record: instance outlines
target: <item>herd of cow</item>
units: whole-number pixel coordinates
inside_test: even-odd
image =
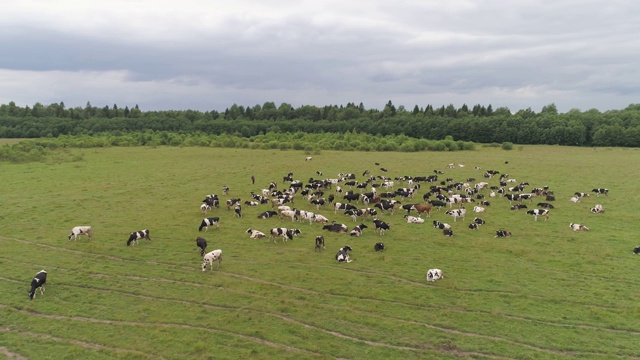
[[[377,218],[379,213],[388,213],[392,215],[397,211],[407,211],[403,218],[410,224],[421,224],[425,222],[422,216],[430,217],[434,209],[449,208],[443,213],[452,217],[454,222],[465,219],[467,210],[463,205],[477,203],[472,210],[474,214],[485,213],[491,198],[503,197],[507,199],[512,210],[527,209],[526,201],[532,204],[534,197],[544,197],[544,202],[537,202],[537,208],[525,212],[536,220],[541,216],[547,222],[556,197],[547,186],[524,192],[530,184],[522,182],[510,187],[516,180],[493,169],[483,172],[484,182],[471,177],[462,182],[456,182],[453,178],[439,179],[445,172],[434,169],[435,176],[406,176],[391,178],[384,176],[371,176],[368,169],[362,175],[363,179],[359,181],[354,173],[341,173],[335,178],[321,180],[310,178],[307,184],[295,179],[291,172],[284,176],[282,184],[287,184],[284,190],[278,190],[276,182],[272,182],[258,194],[251,192],[251,200],[243,203],[239,197],[226,200],[227,210],[233,210],[233,216],[242,217],[242,206],[271,206],[271,210],[267,210],[257,215],[258,219],[278,218],[282,221],[288,218],[293,222],[297,221],[322,224],[322,230],[359,237],[368,226],[363,221],[371,219],[374,232],[381,236],[391,229],[391,225]],[[267,237],[275,243],[281,238],[286,242],[301,234],[302,230],[295,228],[275,227],[266,233],[250,228],[246,231],[251,239],[262,239]],[[340,211],[354,222],[362,222],[350,230],[346,224],[331,221],[323,215],[293,207],[294,199],[299,203],[305,201],[317,209],[331,207],[335,215]],[[222,249],[206,252],[207,242],[204,237],[196,237],[196,244],[203,259],[201,267],[203,272],[216,261],[219,269],[222,259]],[[203,215],[220,208],[220,200],[217,194],[209,194],[203,199],[200,210]],[[32,280],[29,296],[32,300],[38,287],[43,294],[47,273],[42,269]],[[76,240],[83,235],[92,238],[92,226],[75,226],[67,238]],[[126,245],[136,245],[141,238],[151,241],[148,228],[130,233]],[[220,217],[204,217],[198,229],[208,231],[210,227],[220,228]],[[352,261],[349,252],[354,250],[348,245],[341,247],[335,256],[336,261],[348,263]],[[454,233],[451,224],[432,220],[434,228],[442,230],[443,235],[451,237]],[[426,276],[427,281],[434,281],[443,278],[442,269],[429,269]],[[467,227],[474,231],[487,222],[482,218],[476,216]],[[315,237],[315,251],[321,251],[326,248],[323,234]],[[497,229],[494,238],[506,238],[513,235],[508,229]],[[414,197],[424,185],[429,187],[422,197],[423,203],[414,202]],[[577,191],[569,201],[577,203],[590,194]],[[569,227],[574,231],[589,231],[588,227],[572,222]],[[608,188],[595,188],[591,191],[597,196],[608,195]],[[605,213],[601,204],[591,208],[591,212],[597,214]],[[384,242],[375,242],[374,251],[385,251]],[[500,174],[498,185],[491,186],[487,181]],[[640,245],[633,250],[634,254],[640,254]],[[223,186],[223,194],[228,194],[230,188]],[[396,188],[395,184],[406,184],[408,186]],[[353,202],[366,206],[359,209]],[[449,164],[447,168],[454,168],[455,164]],[[305,161],[313,160],[309,156]],[[411,215],[412,210],[417,216]],[[353,191],[354,187],[360,191]]]

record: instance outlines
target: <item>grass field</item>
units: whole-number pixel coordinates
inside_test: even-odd
[[[511,151],[480,147],[474,151],[431,153],[322,152],[306,163],[302,152],[201,148],[116,148],[76,150],[75,161],[0,165],[0,358],[19,359],[449,359],[461,358],[496,359],[640,359],[639,258],[631,254],[638,241],[640,205],[637,184],[640,173],[640,150],[527,146]],[[534,187],[550,186],[557,198],[548,221],[536,221],[523,210],[512,211],[506,198],[493,198],[483,217],[488,223],[475,232],[467,228],[474,214],[458,222],[438,211],[423,224],[406,224],[401,213],[380,215],[392,228],[382,237],[367,228],[361,238],[322,232],[321,225],[255,218],[271,206],[243,207],[244,217],[236,218],[224,206],[208,215],[221,217],[221,229],[199,233],[201,199],[207,194],[218,193],[223,201],[234,196],[246,200],[274,180],[282,187],[282,177],[290,171],[305,183],[320,170],[326,179],[348,172],[391,176],[427,176],[438,168],[457,181],[483,177],[474,167],[497,170]],[[278,226],[301,228],[302,235],[287,243],[248,239],[247,227],[267,231]],[[204,273],[194,239],[200,234],[209,240],[209,250],[223,249],[222,267]],[[31,279],[41,268],[48,271],[47,291],[30,302],[27,293]],[[72,226],[93,225],[94,239],[66,240]],[[568,201],[575,191],[588,192],[597,187],[609,188],[609,196],[591,196],[576,204]],[[129,232],[149,228],[152,241],[126,247]],[[346,243],[353,248],[351,264],[337,263],[333,256]],[[433,219],[453,224],[455,235],[449,239],[431,225]],[[322,208],[316,212],[353,227],[350,217]],[[424,281],[428,268],[441,268],[446,278],[434,283]],[[314,253],[314,237],[324,234],[327,250]],[[573,222],[589,226],[590,232],[572,232],[568,225]],[[317,211],[298,195],[294,207]],[[499,228],[512,231],[512,238],[493,238]],[[591,214],[588,209],[602,203],[605,214]],[[420,202],[429,185],[425,183],[412,202]],[[381,254],[372,249],[379,240],[388,248]],[[447,163],[465,164],[464,168],[445,169]],[[223,185],[231,187],[228,197],[220,193]]]

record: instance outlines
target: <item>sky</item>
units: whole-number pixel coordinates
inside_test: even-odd
[[[621,109],[640,102],[640,1],[634,0],[512,0],[414,0],[340,0],[241,0],[227,1],[207,0],[155,1],[143,0],[22,0],[3,4],[0,31],[0,105],[14,101],[19,107],[64,102],[66,107],[105,106],[131,107],[138,105],[142,111],[173,110],[223,111],[234,104],[250,107],[270,102],[295,106],[363,104],[366,109],[381,109],[390,101],[411,111],[415,106],[480,105],[509,108],[513,112],[529,108],[537,112],[548,104],[555,104],[559,112]]]

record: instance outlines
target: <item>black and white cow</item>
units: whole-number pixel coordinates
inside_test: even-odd
[[[545,221],[547,221],[549,216],[550,210],[546,209],[534,209],[527,211],[527,214],[534,216],[534,220],[537,221],[538,216],[541,216],[545,218]]]
[[[31,290],[27,293],[29,293],[29,297],[32,301],[34,299],[36,291],[39,288],[41,292],[41,295],[43,295],[45,290],[45,285],[47,276],[47,272],[44,270],[40,270],[35,276],[32,280],[31,283]]]
[[[385,246],[384,243],[380,242],[379,242],[375,244],[374,245],[374,250],[377,252],[383,251],[385,250]]]
[[[420,217],[416,217],[409,215],[404,215],[404,218],[407,219],[407,223],[413,224],[417,224],[424,223],[424,219]]]
[[[448,237],[452,237],[453,235],[454,234],[452,229],[444,229],[443,231],[443,235]]]
[[[364,230],[365,228],[369,227],[364,224],[360,224],[360,225],[353,227],[355,228],[351,230],[350,235],[350,236],[354,236],[358,237],[362,235],[363,228]]]
[[[378,219],[374,219],[373,222],[375,231],[379,233],[379,235],[384,235],[385,232],[390,229],[390,225],[389,225],[383,221]]]
[[[606,211],[602,208],[604,207],[600,204],[597,204],[592,208],[589,210],[593,213],[600,214],[598,213],[603,213]]]
[[[378,208],[382,211],[390,211],[392,215],[394,214],[396,203],[395,203],[388,201],[383,201],[379,203],[377,203],[373,206],[377,208]]]
[[[325,240],[324,236],[320,235],[315,237],[315,250],[313,251],[322,251],[322,249],[326,249],[325,246]]]
[[[328,225],[324,225],[322,229],[327,230],[331,232],[342,233],[347,233],[348,229],[347,225],[333,222],[335,223],[333,223]]]
[[[478,217],[475,217],[473,220],[473,222],[479,225],[482,225],[486,223],[487,222],[483,219]]]
[[[572,223],[568,226],[574,231],[589,231],[589,228],[583,225],[575,223]]]
[[[495,238],[499,238],[510,237],[512,233],[506,230],[499,230],[497,231],[496,232],[496,236],[493,237]]]
[[[202,266],[202,272],[206,271],[207,265],[211,264],[211,270],[213,270],[213,263],[217,260],[218,264],[217,268],[219,268],[222,260],[222,251],[221,249],[217,249],[204,255]]]
[[[461,208],[459,209],[455,209],[446,211],[445,214],[448,215],[452,216],[454,218],[454,222],[457,221],[457,218],[462,218],[463,220],[466,214],[466,210],[465,208]]]
[[[640,254],[640,246],[638,246],[634,248],[633,253],[634,254]]]
[[[545,209],[554,209],[554,206],[551,204],[544,202],[539,202],[541,203],[537,203],[537,206]]]
[[[82,235],[86,235],[90,240],[92,237],[92,227],[90,226],[77,226],[73,228],[72,229],[72,230],[68,237],[68,240],[71,240],[72,237],[76,241],[78,237]]]
[[[278,214],[278,212],[274,211],[266,211],[256,216],[260,219],[266,219],[271,217],[279,215]]]
[[[199,227],[199,231],[202,231],[203,228],[205,228],[205,231],[208,231],[209,226],[215,226],[219,230],[220,225],[219,218],[220,217],[209,217],[211,218],[207,218],[203,219]]]
[[[472,230],[476,230],[479,229],[480,224],[478,224],[474,222],[470,224],[469,223],[468,228]]]
[[[428,281],[432,281],[432,282],[443,278],[443,275],[442,270],[438,269],[429,269],[426,275],[426,280]]]
[[[197,237],[196,240],[196,244],[199,249],[200,247],[200,252],[201,256],[204,256],[206,249],[207,245],[207,241],[206,239],[201,237]]]
[[[274,240],[274,243],[278,242],[276,241],[278,237],[282,237],[284,241],[285,242],[289,240],[293,240],[293,236],[301,235],[301,231],[298,229],[276,228],[274,228],[270,230],[270,238]]]
[[[144,229],[131,233],[130,235],[127,242],[127,246],[130,246],[132,242],[134,245],[138,245],[138,240],[142,239],[146,239],[150,241],[149,231],[148,229]]]
[[[255,239],[260,239],[266,237],[266,234],[258,230],[251,229],[247,229],[249,230],[246,230],[246,233],[250,234],[250,238]]]
[[[440,229],[451,229],[451,227],[449,224],[440,222],[441,221],[434,220],[433,223],[434,227]]]
[[[239,203],[235,205],[234,206],[234,211],[235,215],[236,215],[241,218],[242,216],[242,209],[240,204]]]
[[[516,204],[510,207],[511,210],[515,210],[526,209],[527,207],[527,205],[525,204]]]
[[[200,205],[200,210],[203,215],[206,215],[212,208],[211,206],[205,203],[204,203]]]
[[[352,249],[349,245],[345,245],[347,246],[342,247],[336,255],[335,257],[338,262],[344,262],[348,263],[352,261],[349,256],[348,251],[352,251]]]
[[[230,209],[236,205],[241,203],[241,199],[239,198],[231,198],[233,199],[228,199],[226,203],[227,205],[227,209]]]
[[[595,188],[591,191],[593,192],[598,196],[602,194],[604,195],[608,195],[608,192],[609,190],[605,188]]]
[[[260,205],[260,202],[258,201],[246,201],[245,200],[244,205],[251,206],[256,206]]]

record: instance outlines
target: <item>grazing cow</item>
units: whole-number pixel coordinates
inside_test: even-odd
[[[426,275],[426,280],[428,281],[432,281],[432,282],[443,278],[443,275],[442,270],[438,269],[429,269]]]
[[[545,209],[554,209],[554,206],[551,204],[543,202],[539,203],[538,202],[537,206]]]
[[[640,246],[638,246],[634,248],[633,253],[637,255],[638,254],[640,254]]]
[[[603,213],[605,212],[601,204],[597,204],[592,208],[589,210],[593,213]]]
[[[335,223],[336,222],[333,223],[328,225],[324,225],[322,229],[327,230],[331,232],[342,233],[347,233],[348,229],[347,225],[343,224]]]
[[[217,260],[218,264],[217,268],[219,268],[222,260],[222,251],[221,249],[217,249],[204,255],[202,266],[202,272],[206,271],[207,265],[211,264],[211,270],[213,270],[213,263]]]
[[[251,229],[247,229],[249,230],[246,230],[246,233],[250,234],[250,238],[255,239],[260,239],[266,237],[266,234],[258,230]]]
[[[533,209],[528,211],[527,210],[527,214],[534,216],[534,220],[537,221],[537,217],[539,216],[543,216],[545,219],[545,221],[547,221],[549,216],[550,210],[546,209]]]
[[[211,218],[207,218],[203,219],[199,227],[199,231],[202,231],[203,228],[205,228],[205,231],[208,231],[209,226],[216,226],[216,229],[220,230],[219,229],[220,226],[219,217],[209,217]]]
[[[200,252],[201,256],[204,256],[206,250],[207,244],[207,240],[201,237],[197,237],[196,240],[196,244],[199,249],[200,247]]]
[[[453,230],[451,229],[444,229],[443,232],[444,236],[451,237],[453,236]]]
[[[379,203],[377,203],[373,206],[377,208],[378,208],[382,211],[389,210],[393,216],[395,209],[395,204],[397,203],[393,203],[389,201],[383,201]]]
[[[463,219],[465,218],[466,210],[467,209],[462,208],[461,209],[449,210],[444,213],[447,215],[449,215],[453,217],[454,218],[454,222],[458,220],[456,219],[459,217]]]
[[[497,231],[496,232],[496,236],[493,237],[495,238],[499,238],[510,237],[512,233],[506,230],[499,230]]]
[[[82,235],[86,235],[90,240],[92,237],[92,227],[90,226],[77,226],[73,228],[68,238],[69,241],[73,237],[74,240],[77,240],[78,237]]]
[[[325,240],[324,236],[320,235],[315,238],[315,250],[313,251],[322,251],[322,249],[326,249],[325,246]]]
[[[438,208],[439,209],[446,206],[446,203],[440,200],[430,200],[427,202],[433,206]]]
[[[45,285],[47,276],[47,272],[44,270],[40,270],[35,276],[32,280],[31,283],[31,290],[27,293],[29,293],[29,297],[32,301],[34,299],[36,291],[36,289],[40,288],[41,295],[43,295],[45,290]]]
[[[385,249],[385,245],[381,242],[377,242],[379,243],[374,244],[374,250],[377,252],[384,251]]]
[[[413,207],[414,210],[420,215],[424,213],[425,213],[427,217],[430,217],[431,212],[432,208],[432,205],[428,204],[414,204]]]
[[[583,225],[575,223],[572,223],[568,226],[574,231],[589,231],[589,228]]]
[[[364,230],[365,228],[369,227],[364,224],[360,224],[360,225],[353,227],[355,228],[351,230],[350,235],[350,236],[354,236],[358,237],[362,235],[363,228]]]
[[[336,255],[335,259],[339,262],[346,262],[348,263],[352,261],[349,256],[348,251],[352,251],[352,249],[349,245],[345,245],[347,246],[342,247]]]
[[[324,198],[319,198],[321,199],[313,199],[309,202],[312,204],[316,205],[316,207],[319,211],[320,206],[324,206],[327,202]]]
[[[150,241],[149,231],[148,229],[144,229],[131,233],[130,235],[127,242],[127,246],[130,246],[132,242],[136,245],[138,244],[138,240],[142,239],[146,239]]]
[[[278,242],[276,241],[278,237],[282,237],[284,241],[285,242],[289,240],[293,240],[293,236],[301,235],[301,231],[298,229],[276,228],[274,228],[270,230],[270,238],[274,240],[274,243]]]
[[[440,222],[441,221],[434,220],[433,222],[434,228],[443,229],[451,229],[451,227],[449,224]]]
[[[283,220],[285,216],[286,217],[290,217],[292,221],[292,222],[298,219],[298,215],[296,211],[297,210],[282,210],[284,211],[280,211],[280,219]]]
[[[591,191],[593,192],[598,196],[602,194],[607,195],[608,195],[608,189],[604,188],[595,188]]]
[[[413,223],[415,224],[424,223],[424,219],[423,219],[420,217],[416,217],[409,215],[404,215],[404,218],[407,219],[407,223]]]
[[[389,230],[390,229],[390,225],[389,225],[383,221],[378,219],[374,219],[373,221],[374,223],[375,231],[379,232],[380,235],[384,235],[385,231]]]
[[[266,211],[256,216],[260,219],[266,219],[277,215],[279,214],[275,211]]]

